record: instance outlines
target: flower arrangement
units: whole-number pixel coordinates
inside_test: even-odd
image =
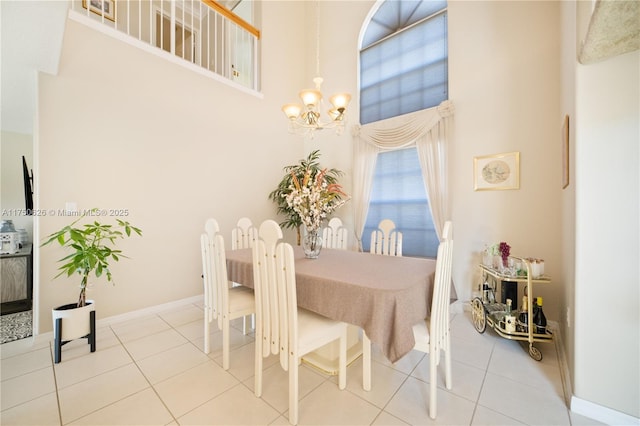
[[[286,195],[288,195],[295,186],[293,180],[294,175],[299,182],[304,180],[305,175],[315,175],[323,170],[319,163],[320,154],[319,150],[313,150],[306,158],[302,159],[296,164],[284,167],[285,174],[277,187],[269,194],[268,198],[276,204],[278,214],[285,216],[285,220],[280,222],[280,226],[287,229],[295,229],[297,236],[297,244],[300,245],[301,241],[301,227],[303,223],[299,215],[287,202]],[[326,169],[322,179],[329,185],[333,184],[338,182],[338,178],[344,174],[339,170],[334,168]]]
[[[348,201],[349,197],[343,191],[341,185],[334,183],[328,183],[326,177],[327,169],[323,169],[314,173],[310,170],[307,170],[301,181],[292,170],[291,175],[291,183],[288,193],[281,194],[285,199],[287,204],[297,215],[306,228],[308,233],[314,233],[319,230],[323,222],[330,214]]]

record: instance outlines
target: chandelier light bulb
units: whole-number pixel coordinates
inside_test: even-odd
[[[287,104],[282,107],[282,110],[285,114],[290,120],[295,120],[300,114],[301,110],[301,106],[297,104]]]
[[[319,102],[322,98],[321,91],[308,89],[308,90],[301,91],[299,95],[302,100],[304,105],[308,108],[314,108]]]
[[[334,108],[339,111],[342,109],[342,111],[344,111],[348,105],[350,101],[351,97],[349,94],[344,93],[340,93],[340,94],[333,95],[330,99],[330,101]]]

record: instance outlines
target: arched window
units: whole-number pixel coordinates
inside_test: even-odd
[[[383,2],[368,24],[363,37],[360,53],[360,123],[364,124],[436,106],[448,98],[447,2],[442,0],[406,1],[387,0]]]
[[[448,98],[447,2],[439,0],[407,1],[387,0],[380,3],[363,33],[360,55],[360,120],[363,125],[437,106]],[[436,257],[438,240],[421,171],[416,148],[412,147],[378,152],[367,217],[362,236],[362,244],[365,251],[369,250],[371,231],[376,228],[381,219],[388,218],[393,220],[399,230],[403,232],[403,254],[411,256]]]

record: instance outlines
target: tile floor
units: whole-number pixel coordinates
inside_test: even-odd
[[[288,425],[287,376],[273,356],[265,361],[263,398],[256,398],[253,393],[253,337],[241,334],[240,322],[234,323],[230,371],[221,368],[221,335],[218,330],[212,334],[212,350],[209,355],[203,354],[203,308],[195,303],[99,328],[96,353],[91,354],[85,341],[75,341],[63,347],[62,362],[54,366],[51,342],[34,343],[34,337],[1,345],[1,404],[0,425],[19,425]],[[537,345],[544,355],[542,362],[533,361],[520,343],[499,338],[490,330],[481,335],[472,326],[469,313],[456,314],[452,320],[453,390],[447,391],[439,374],[438,417],[434,422],[428,416],[428,357],[414,350],[394,366],[374,348],[373,383],[371,392],[362,391],[361,358],[348,367],[348,389],[339,391],[335,377],[325,375],[303,364],[300,374],[300,424],[329,425],[522,425],[591,425],[599,423],[570,412],[565,402],[558,358],[554,342]]]

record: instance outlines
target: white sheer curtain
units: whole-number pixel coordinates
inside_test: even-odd
[[[360,251],[362,248],[362,236],[367,216],[373,179],[378,152],[395,150],[413,146],[416,146],[431,212],[437,234],[439,239],[445,222],[449,217],[449,203],[447,177],[447,148],[450,138],[450,123],[453,113],[453,104],[448,100],[435,107],[360,126],[356,125],[353,129],[354,142],[353,153],[353,200],[355,234]]]

